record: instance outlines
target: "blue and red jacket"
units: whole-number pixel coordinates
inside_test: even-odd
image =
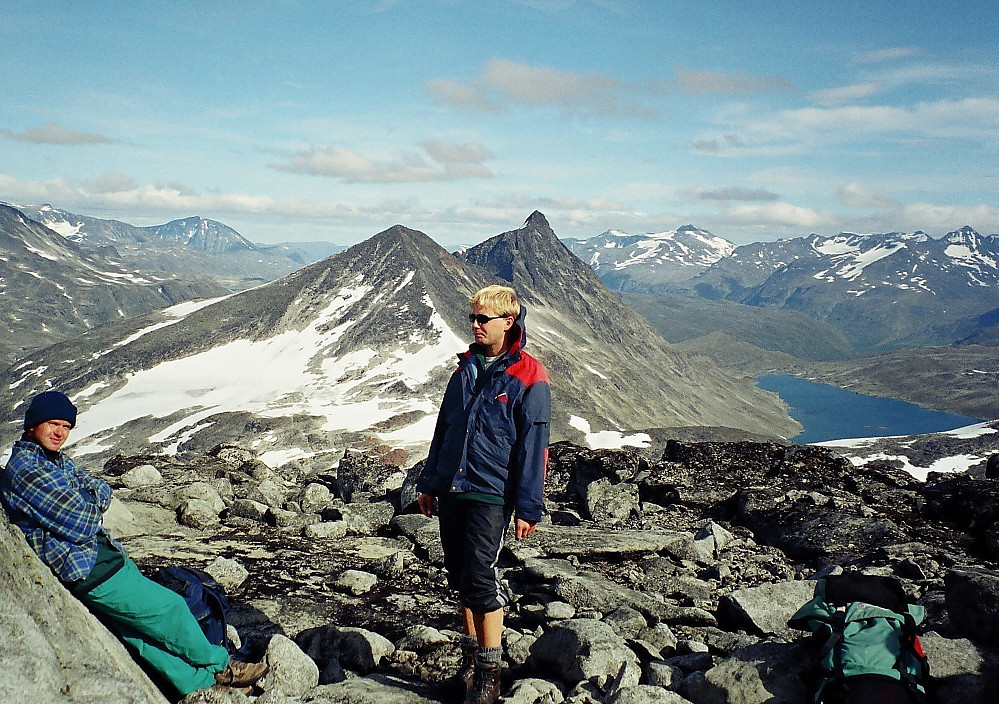
[[[509,334],[514,341],[510,348],[484,372],[479,361],[482,350],[475,344],[458,356],[458,365],[445,391],[429,453],[417,485],[419,491],[435,496],[472,492],[500,497],[515,510],[516,517],[533,522],[541,520],[543,509],[544,481],[548,454],[550,415],[550,386],[546,370],[538,360],[522,350],[526,344],[525,307],[521,311]]]

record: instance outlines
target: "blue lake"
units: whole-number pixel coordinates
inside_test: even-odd
[[[911,435],[945,431],[982,422],[978,419],[930,410],[899,400],[869,396],[788,375],[762,375],[755,380],[760,388],[777,393],[790,408],[788,414],[804,426],[804,432],[791,439],[801,444],[848,438]]]

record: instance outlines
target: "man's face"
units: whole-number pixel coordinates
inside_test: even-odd
[[[478,316],[485,316],[492,319],[484,323],[474,320],[471,323],[475,343],[484,348],[487,356],[495,356],[501,353],[505,346],[507,332],[511,327],[514,321],[513,316],[496,317],[496,313],[489,307],[472,306],[472,314]]]
[[[68,438],[72,426],[68,421],[54,419],[39,424],[29,429],[28,432],[29,436],[41,445],[47,450],[53,452],[58,452]]]

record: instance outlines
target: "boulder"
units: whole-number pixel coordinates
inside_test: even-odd
[[[0,632],[4,634],[2,665],[0,669],[0,700],[6,704],[55,704],[69,701],[82,704],[105,704],[109,702],[148,702],[152,704],[167,704],[167,699],[149,679],[116,638],[75,598],[62,585],[29,547],[20,529],[8,523],[5,513],[0,510]]]
[[[609,625],[593,619],[571,619],[551,625],[532,646],[528,665],[550,673],[562,681],[570,684],[582,681],[596,681],[600,686],[621,674],[625,685],[637,685],[642,674],[638,659],[625,642]]]
[[[289,696],[301,696],[317,685],[319,681],[319,669],[315,662],[309,657],[290,639],[281,635],[274,635],[267,644],[266,659],[270,669],[258,686],[265,691],[277,690]]]

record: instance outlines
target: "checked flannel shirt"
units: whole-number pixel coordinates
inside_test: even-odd
[[[32,548],[63,582],[73,582],[87,577],[93,568],[97,557],[97,535],[103,531],[102,515],[111,502],[111,489],[107,483],[90,475],[76,466],[73,461],[61,453],[50,453],[34,441],[20,440],[13,445],[12,454],[0,479],[0,498],[12,522],[20,527]]]

